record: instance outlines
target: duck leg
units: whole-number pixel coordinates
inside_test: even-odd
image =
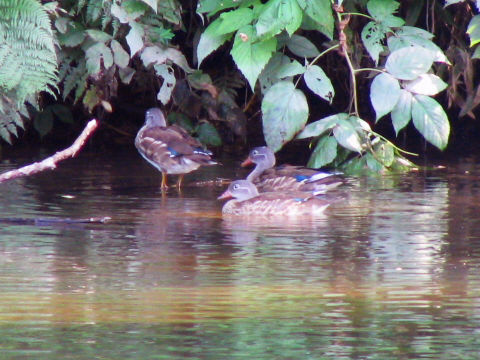
[[[180,191],[183,181],[184,174],[180,174],[178,178],[177,185],[177,186]]]
[[[161,189],[164,190],[168,188],[167,181],[167,174],[164,172],[162,172],[162,176]]]

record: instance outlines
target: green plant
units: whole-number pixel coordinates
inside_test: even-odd
[[[312,138],[313,151],[308,166],[319,167],[330,164],[343,165],[346,171],[365,169],[382,171],[407,167],[411,165],[402,155],[402,151],[372,129],[359,113],[357,86],[357,77],[363,73],[377,73],[370,86],[370,98],[377,120],[390,113],[396,134],[413,119],[413,124],[425,139],[440,149],[446,148],[450,129],[448,118],[439,103],[430,97],[445,89],[446,85],[440,78],[432,73],[434,62],[448,62],[440,48],[431,41],[433,34],[416,27],[404,26],[404,20],[395,14],[400,4],[393,0],[371,0],[365,3],[368,13],[362,11],[361,2],[320,0],[311,1],[295,0],[270,0],[265,3],[257,0],[244,1],[202,0],[197,11],[213,19],[201,36],[197,49],[199,64],[210,54],[227,41],[233,40],[231,54],[235,63],[247,80],[252,91],[260,91],[263,97],[262,102],[263,131],[267,145],[276,151],[293,138]],[[347,113],[338,113],[306,125],[310,112],[306,96],[299,86],[301,79],[313,94],[330,103],[334,99],[335,89],[325,71],[320,65],[320,60],[328,56],[337,57],[340,52],[350,72],[353,108]],[[363,45],[376,66],[375,68],[361,68],[354,62],[347,32],[350,20],[354,16],[368,19],[361,33]],[[303,33],[314,31],[334,41],[322,53]],[[339,31],[334,37],[335,22]],[[361,58],[363,54],[354,54]]]
[[[28,101],[32,104],[36,104],[36,96],[41,90],[53,94],[56,89],[57,73],[57,60],[54,45],[55,40],[46,8],[41,5],[39,1],[33,0],[0,0],[0,136],[10,144],[13,136],[17,136],[17,127],[24,128],[24,123],[21,115],[27,115],[24,102]]]

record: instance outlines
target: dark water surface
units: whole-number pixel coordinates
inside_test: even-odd
[[[332,205],[323,218],[311,220],[259,219],[237,220],[221,219],[221,203],[215,199],[225,187],[209,185],[185,187],[181,195],[174,188],[163,197],[159,189],[160,175],[136,154],[100,155],[83,152],[78,159],[62,162],[58,170],[0,184],[0,218],[77,218],[109,216],[113,219],[108,224],[24,224],[2,221],[0,236],[0,359],[390,359],[480,359],[480,236],[479,167],[472,158],[436,171],[382,177],[353,179],[348,187],[349,200]],[[242,176],[237,161],[228,166],[203,169],[185,178],[187,182]],[[5,160],[0,165],[1,172],[19,165]]]

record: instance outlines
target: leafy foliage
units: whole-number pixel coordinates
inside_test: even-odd
[[[47,12],[37,0],[0,0],[0,91],[2,99],[0,109],[0,136],[6,141],[11,143],[12,136],[17,136],[17,127],[23,128],[24,124],[20,114],[25,115],[24,101],[41,91],[46,91],[52,93],[56,86],[57,74],[57,62],[54,45],[54,38]]]

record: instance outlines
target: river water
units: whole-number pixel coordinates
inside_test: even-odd
[[[400,175],[352,178],[344,189],[350,197],[331,206],[322,218],[301,220],[269,219],[222,219],[218,195],[225,189],[207,180],[245,176],[238,168],[240,161],[222,160],[224,166],[204,168],[186,177],[183,192],[171,189],[163,196],[159,188],[160,174],[133,151],[119,154],[81,153],[78,158],[62,162],[56,170],[0,184],[0,359],[9,359],[425,359],[480,359],[480,236],[479,167],[474,158],[465,158],[443,168]],[[35,218],[81,218],[111,216],[107,224],[32,223]],[[25,157],[0,162],[0,172],[34,161]]]

